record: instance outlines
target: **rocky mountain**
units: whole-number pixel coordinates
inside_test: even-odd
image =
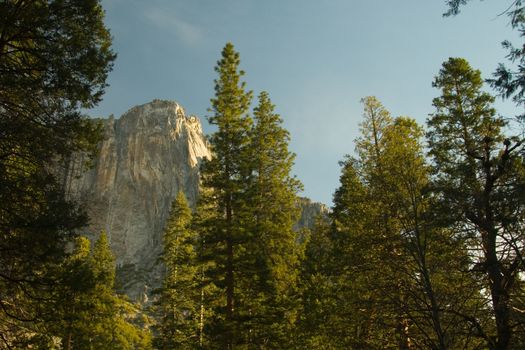
[[[149,103],[132,108],[119,119],[110,118],[104,120],[105,137],[100,146],[100,152],[91,170],[82,169],[83,159],[79,156],[69,162],[64,178],[68,194],[85,203],[90,219],[90,224],[86,231],[87,235],[94,239],[102,229],[107,233],[117,261],[117,278],[120,288],[134,300],[147,298],[148,291],[159,284],[160,270],[158,256],[161,250],[162,234],[171,204],[177,193],[182,190],[192,206],[197,199],[199,179],[198,170],[200,161],[211,156],[206,138],[202,131],[200,120],[194,116],[186,116],[183,108],[174,101],[155,100]],[[304,210],[298,227],[311,226],[314,216],[322,210],[319,204],[305,200],[300,202]]]
[[[301,208],[301,215],[296,225],[295,224],[295,229],[307,228],[311,229],[315,226],[316,220],[319,215],[328,215],[329,211],[328,207],[323,204],[318,202],[314,202],[308,198],[302,197],[299,200],[299,204]]]

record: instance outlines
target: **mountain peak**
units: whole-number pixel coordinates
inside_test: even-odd
[[[117,275],[120,289],[136,300],[148,293],[149,288],[159,286],[161,268],[157,259],[162,247],[162,233],[173,200],[180,191],[184,192],[191,206],[196,204],[199,185],[199,164],[203,158],[212,158],[209,146],[197,116],[186,116],[183,106],[172,100],[156,100],[131,108],[118,119],[112,118],[104,120],[105,138],[100,145],[100,150],[93,168],[85,171],[81,154],[67,163],[64,178],[65,187],[68,194],[79,198],[86,206],[91,221],[87,231],[90,238],[95,239],[102,230],[106,232],[118,264]],[[299,204],[304,214],[296,228],[313,226],[313,217],[323,212],[322,207],[303,198]]]

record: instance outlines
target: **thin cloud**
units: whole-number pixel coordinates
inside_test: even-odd
[[[200,28],[176,16],[173,10],[169,10],[158,8],[151,8],[146,11],[145,14],[146,19],[155,25],[161,28],[172,32],[181,40],[187,44],[193,46],[197,45],[201,40],[203,36]]]

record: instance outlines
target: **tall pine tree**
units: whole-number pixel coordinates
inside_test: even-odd
[[[365,107],[361,129],[361,137],[356,140],[356,158],[348,157],[342,164],[341,186],[334,195],[332,232],[328,234],[332,257],[327,259],[329,268],[325,270],[321,280],[329,281],[323,291],[326,296],[318,308],[308,305],[312,311],[328,317],[333,325],[331,344],[337,347],[356,348],[398,348],[402,349],[421,348],[446,349],[457,347],[474,348],[480,344],[470,340],[472,325],[457,315],[472,306],[469,302],[479,292],[471,287],[470,280],[462,271],[469,267],[463,242],[455,240],[450,230],[442,229],[435,221],[432,214],[432,196],[428,194],[429,168],[425,163],[421,139],[424,132],[412,119],[404,117],[393,118],[376,98],[368,97],[363,100]],[[329,314],[330,305],[337,305]],[[326,337],[325,333],[316,337]]]
[[[295,156],[288,150],[289,134],[281,125],[283,120],[274,111],[274,107],[267,92],[262,92],[259,96],[259,104],[254,110],[254,125],[250,133],[251,142],[246,150],[248,190],[243,197],[242,222],[245,228],[247,238],[246,253],[249,269],[245,271],[245,275],[242,281],[244,313],[244,333],[249,335],[246,341],[252,346],[263,348],[285,348],[289,345],[294,324],[297,318],[298,302],[297,282],[299,266],[300,246],[297,241],[297,235],[293,227],[298,218],[297,193],[301,187],[300,182],[290,174]]]
[[[247,116],[251,95],[240,81],[243,72],[238,70],[239,56],[230,44],[226,44],[216,68],[220,78],[216,80],[216,96],[212,101],[210,123],[217,125],[218,130],[211,138],[213,158],[204,164],[202,171],[203,188],[199,208],[207,208],[206,216],[199,210],[197,223],[201,239],[201,258],[205,273],[204,280],[209,286],[203,298],[212,310],[208,310],[209,320],[205,325],[206,341],[209,346],[227,349],[238,347],[291,347],[291,333],[298,317],[298,295],[296,287],[301,249],[292,227],[298,218],[297,193],[301,186],[297,179],[290,175],[294,155],[288,151],[289,133],[281,126],[282,122],[266,92],[260,93],[258,106],[254,109],[255,123]]]
[[[525,170],[522,157],[523,147],[517,137],[506,136],[503,132],[507,124],[501,117],[497,117],[492,106],[495,98],[482,91],[483,82],[480,72],[471,68],[466,60],[459,58],[451,58],[443,64],[432,85],[441,90],[441,95],[433,100],[436,111],[428,120],[428,137],[435,175],[434,190],[441,203],[440,216],[448,221],[448,225],[468,239],[473,268],[470,273],[482,276],[485,284],[482,289],[489,295],[487,301],[491,306],[490,325],[478,325],[478,335],[484,338],[489,349],[511,349],[516,334],[524,331],[519,316],[521,312],[513,307],[513,303],[523,296],[519,277],[525,267],[522,257],[525,202],[523,187]],[[471,323],[476,317],[466,314],[465,319]]]
[[[232,44],[228,42],[222,51],[222,56],[215,69],[219,76],[215,81],[215,98],[211,99],[213,115],[208,118],[210,124],[217,126],[217,131],[209,138],[214,158],[203,164],[202,171],[203,187],[210,189],[210,203],[213,207],[214,215],[208,220],[209,228],[203,231],[207,235],[203,238],[207,252],[203,255],[213,261],[212,268],[206,270],[208,277],[218,289],[222,300],[216,301],[219,305],[213,324],[209,328],[210,336],[216,344],[222,344],[222,349],[232,349],[235,344],[242,341],[238,329],[241,324],[237,316],[242,307],[239,303],[239,286],[238,279],[242,278],[245,253],[246,234],[239,214],[242,210],[242,196],[247,190],[245,161],[242,157],[249,142],[249,134],[252,122],[247,115],[252,96],[251,91],[245,91],[245,83],[240,80],[245,73],[239,69],[240,59]]]

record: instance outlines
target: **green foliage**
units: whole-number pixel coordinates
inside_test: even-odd
[[[457,15],[460,11],[461,6],[466,4],[469,0],[445,0],[446,4],[448,8],[448,10],[444,13],[444,17],[445,16]]]
[[[438,214],[443,222],[467,239],[473,267],[471,273],[482,278],[483,288],[488,293],[487,302],[492,306],[489,324],[477,324],[478,332],[490,349],[507,349],[512,347],[513,338],[522,331],[521,324],[516,321],[515,310],[511,306],[516,298],[520,298],[522,291],[519,286],[519,277],[524,267],[522,257],[524,199],[523,184],[524,167],[522,156],[522,142],[515,136],[508,137],[502,133],[507,123],[501,118],[496,116],[491,104],[494,98],[482,91],[480,72],[471,68],[466,60],[458,58],[450,58],[443,66],[433,85],[442,91],[441,96],[434,99],[435,113],[430,116],[428,137],[435,175],[434,192],[439,199],[441,208]],[[466,319],[471,321],[478,316],[466,315]]]
[[[216,271],[216,267],[217,263],[214,237],[215,227],[215,222],[217,222],[216,202],[213,196],[214,190],[206,187],[201,187],[199,193],[199,199],[197,203],[197,207],[193,214],[192,218],[191,229],[197,234],[197,240],[196,244],[199,279],[199,290],[200,294],[199,305],[199,347],[208,349],[220,348],[220,344],[217,344],[217,335],[215,334],[218,318],[220,321],[220,314],[223,310],[223,305],[224,299],[222,294],[225,291],[217,286]]]
[[[71,238],[73,230],[83,226],[87,220],[76,204],[66,200],[63,184],[54,174],[72,152],[84,152],[91,156],[99,139],[99,127],[78,113],[78,107],[89,107],[99,102],[104,90],[106,78],[115,57],[110,48],[111,38],[103,22],[103,10],[97,0],[37,1],[8,0],[0,2],[0,252],[0,305],[0,333],[4,335],[0,341],[5,347],[14,346],[32,332],[40,332],[35,328],[45,316],[41,312],[56,283],[54,272],[64,259],[64,245]]]
[[[164,248],[161,258],[165,267],[165,273],[162,287],[158,292],[159,296],[155,309],[160,322],[157,327],[158,335],[153,342],[157,349],[188,349],[200,347],[200,334],[201,330],[199,326],[200,318],[201,292],[200,288],[201,270],[197,262],[198,244],[195,235],[191,229],[192,215],[184,194],[180,191],[173,203],[164,234]]]
[[[298,268],[302,249],[292,228],[298,217],[297,193],[301,185],[290,173],[294,157],[288,150],[289,133],[281,127],[282,122],[266,92],[260,93],[258,106],[254,110],[255,123],[246,115],[251,97],[251,92],[244,92],[245,84],[239,81],[244,72],[238,71],[239,57],[231,44],[226,44],[216,70],[219,74],[215,89],[217,95],[212,101],[213,116],[209,118],[210,123],[217,125],[218,131],[210,137],[214,157],[202,167],[203,190],[201,195],[196,228],[201,236],[201,260],[205,265],[203,279],[206,285],[207,320],[204,325],[206,343],[213,348],[253,347],[262,348],[290,348],[292,341],[290,335],[298,318],[299,296],[297,288]]]
[[[244,292],[239,296],[244,309],[242,313],[244,333],[249,334],[247,341],[251,346],[262,348],[289,347],[299,305],[297,285],[300,251],[297,241],[297,234],[293,230],[293,226],[298,219],[297,194],[301,187],[300,181],[290,175],[294,157],[288,150],[289,134],[281,125],[282,121],[279,115],[274,112],[274,107],[267,92],[261,92],[258,105],[254,110],[254,119],[255,123],[250,132],[250,143],[246,150],[246,162],[248,187],[243,196],[242,223],[246,233],[244,273],[238,287]]]
[[[149,333],[133,324],[136,320],[140,311],[137,307],[121,297],[116,295],[113,288],[115,271],[114,259],[110,249],[106,234],[102,233],[91,251],[89,240],[83,237],[77,239],[75,250],[64,263],[61,270],[62,280],[57,293],[54,297],[55,303],[49,311],[52,320],[47,331],[47,338],[58,340],[62,349],[99,349],[103,348],[118,349],[151,349]]]
[[[525,106],[525,48],[521,45],[515,46],[508,40],[503,40],[502,47],[508,51],[507,58],[511,64],[511,68],[504,64],[500,63],[493,74],[493,78],[487,80],[503,99],[510,98],[519,106]],[[504,12],[497,15],[506,14],[510,19],[510,24],[513,29],[517,30],[521,39],[525,38],[525,8],[523,0],[516,0],[511,2]],[[447,0],[448,11],[443,15],[447,16],[456,15],[460,12],[460,7],[465,4],[470,0]],[[523,123],[525,118],[525,114],[522,113],[518,115],[518,119]]]
[[[215,98],[211,99],[213,115],[208,118],[210,124],[216,125],[218,129],[210,138],[213,157],[210,161],[204,163],[202,169],[203,187],[210,189],[208,204],[213,207],[214,215],[207,221],[211,226],[203,231],[206,251],[203,256],[210,268],[206,270],[207,277],[220,291],[219,295],[221,299],[216,301],[220,310],[208,324],[210,336],[215,344],[222,344],[223,348],[228,349],[241,340],[237,329],[240,324],[236,319],[235,311],[243,309],[237,302],[237,278],[243,274],[236,270],[243,264],[245,247],[243,247],[245,236],[239,213],[242,207],[242,194],[246,189],[244,160],[242,156],[249,142],[249,133],[252,122],[246,115],[253,94],[245,91],[245,83],[240,81],[244,72],[238,69],[240,59],[232,44],[228,43],[225,47],[215,69],[219,76],[215,83]]]
[[[304,260],[302,262],[300,283],[303,307],[298,327],[299,335],[296,348],[325,349],[335,349],[348,347],[348,325],[345,321],[341,302],[345,297],[344,290],[337,289],[339,273],[336,269],[336,261],[335,245],[331,235],[331,224],[325,219],[319,217],[307,240]]]
[[[412,119],[404,117],[393,118],[375,97],[363,98],[364,111],[360,137],[356,140],[356,158],[348,157],[342,164],[341,186],[335,191],[331,225],[320,223],[308,242],[306,259],[303,265],[303,283],[304,315],[301,325],[307,346],[321,348],[323,343],[327,348],[378,349],[392,348],[475,349],[482,343],[472,338],[472,326],[460,315],[474,310],[479,320],[486,316],[481,309],[479,284],[464,273],[469,263],[464,240],[457,239],[448,228],[444,228],[435,220],[433,196],[427,191],[430,179],[429,168],[425,161],[421,139],[424,131]]]

